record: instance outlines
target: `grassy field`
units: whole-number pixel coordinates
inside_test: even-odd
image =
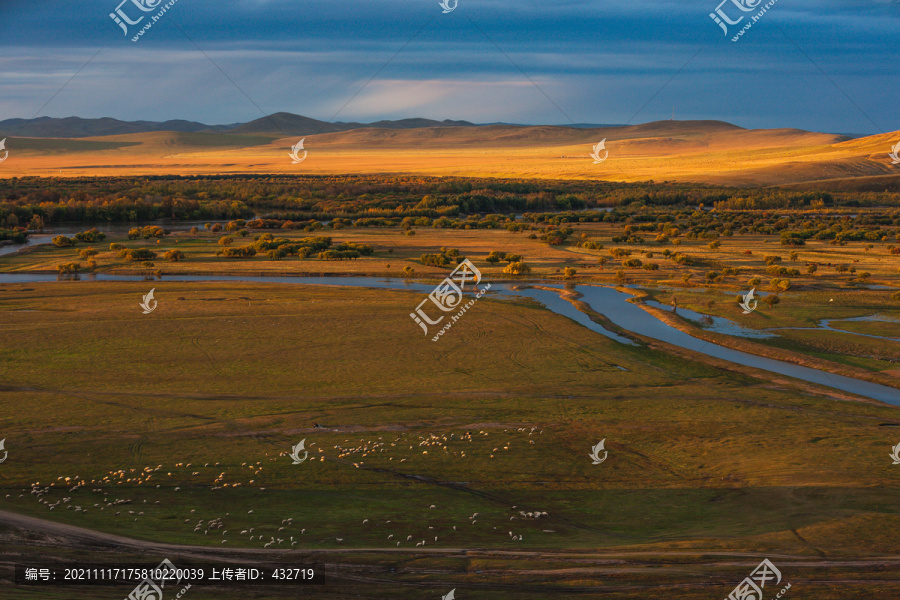
[[[474,586],[468,597],[531,597],[581,586],[688,582],[682,598],[724,596],[753,566],[710,566],[716,589],[691,588],[697,565],[597,568],[579,572],[561,552],[745,552],[794,556],[801,560],[877,557],[896,553],[897,475],[887,456],[900,424],[895,407],[826,399],[649,349],[620,345],[530,303],[483,299],[437,345],[423,337],[407,316],[422,294],[341,288],[157,281],[158,310],[145,317],[137,305],[148,283],[71,282],[0,285],[5,340],[0,349],[0,426],[10,457],[0,470],[0,509],[145,540],[210,548],[261,549],[273,537],[272,557],[337,549],[368,548],[409,552],[398,556],[349,555],[326,569],[376,569],[377,583],[343,582],[365,598],[400,578],[412,597],[433,597],[416,586],[435,582]],[[423,540],[427,549],[484,549],[489,558],[417,554]],[[815,582],[816,597],[853,598],[857,586],[840,584],[833,595]],[[295,466],[286,453],[303,438],[311,459]],[[594,467],[587,453],[604,438],[610,459]],[[819,582],[823,573],[810,565],[793,572]],[[640,589],[621,589],[616,597],[639,597]],[[552,553],[539,559],[505,551]],[[282,597],[260,589],[253,598]]]

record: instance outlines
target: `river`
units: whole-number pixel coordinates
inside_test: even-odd
[[[900,406],[900,389],[890,387],[738,351],[697,338],[668,325],[629,300],[630,295],[608,287],[578,284],[574,289],[590,307],[624,330],[733,363],[787,376]],[[430,292],[435,286],[401,279],[366,277],[231,276],[215,276],[167,275],[164,280],[178,282],[223,281],[312,285],[326,285],[401,290],[424,293]],[[552,312],[571,319],[585,327],[620,343],[634,345],[632,341],[606,329],[591,320],[552,289],[516,289],[510,284],[496,284],[491,287],[490,295],[528,297],[539,302]],[[51,274],[0,274],[0,283],[33,283],[58,281],[58,276]],[[144,281],[146,277],[102,274],[81,275],[80,281]],[[550,285],[544,287],[564,290],[562,285]],[[414,303],[410,307],[412,313]]]

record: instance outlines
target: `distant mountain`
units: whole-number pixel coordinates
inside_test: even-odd
[[[226,125],[209,125],[197,122],[181,120],[171,120],[163,122],[143,121],[123,121],[111,118],[85,119],[77,117],[60,118],[42,117],[31,119],[8,119],[0,122],[0,136],[7,137],[51,138],[80,138],[168,131],[187,133],[222,133],[255,134],[264,133],[289,136],[340,132],[363,128],[406,129],[437,127],[467,127],[475,125],[465,121],[439,121],[417,118],[389,121],[385,120],[370,124],[337,122],[330,123],[288,113],[281,112],[249,122]]]
[[[366,128],[393,129],[414,129],[438,127],[475,127],[475,124],[465,121],[457,121],[447,120],[441,121],[419,118],[411,118],[394,121],[384,120],[368,124],[353,122],[326,122],[290,113],[280,112],[247,123],[233,129],[231,133],[267,133],[290,136],[305,135],[314,135],[324,133],[333,133]]]
[[[202,131],[227,131],[237,125],[210,126],[202,123],[182,120],[172,120],[164,122],[140,121],[127,122],[111,118],[85,119],[77,117],[60,118],[41,117],[33,119],[11,119],[0,121],[0,135],[6,136],[44,138],[78,138],[164,131],[172,131],[192,133]]]

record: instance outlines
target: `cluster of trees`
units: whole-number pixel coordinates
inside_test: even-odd
[[[349,176],[239,175],[191,177],[89,177],[73,179],[27,177],[7,179],[0,187],[0,225],[9,229],[28,223],[30,229],[57,222],[120,222],[163,219],[186,220],[246,220],[264,214],[269,218],[301,222],[296,228],[311,226],[310,220],[342,219],[451,218],[469,214],[506,213],[560,213],[589,210],[594,214],[574,213],[573,220],[620,220],[624,212],[669,207],[714,206],[721,211],[755,211],[791,208],[825,210],[833,206],[898,206],[900,194],[892,192],[848,192],[836,193],[754,190],[697,184],[649,183],[619,183],[594,181],[501,180],[486,178],[436,178],[416,176]],[[608,214],[595,209],[614,208]]]
[[[445,267],[459,263],[466,258],[459,255],[459,250],[454,248],[441,247],[439,254],[421,254],[420,261],[424,266]]]
[[[152,225],[141,227],[136,227],[129,230],[127,239],[132,240],[140,238],[149,239],[153,237],[157,238],[161,238],[168,234],[162,227]]]
[[[17,227],[13,229],[0,229],[0,241],[4,241],[9,240],[17,244],[21,244],[27,242],[28,233],[26,229]]]
[[[522,262],[522,256],[520,255],[496,251],[491,251],[486,259],[487,262],[493,265],[503,260],[504,260],[508,263],[518,262]]]
[[[55,236],[52,241],[54,245],[61,248],[74,246],[79,242],[88,243],[92,243],[104,240],[106,238],[106,234],[100,232],[95,228],[75,234],[72,238],[62,235]]]

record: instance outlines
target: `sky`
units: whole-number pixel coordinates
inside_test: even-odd
[[[721,120],[749,128],[793,127],[825,132],[863,134],[900,130],[900,66],[897,39],[900,28],[900,0],[778,0],[735,42],[730,41],[770,0],[627,0],[459,0],[456,9],[445,14],[438,0],[177,0],[135,43],[131,39],[169,0],[90,0],[86,2],[0,0],[0,119],[44,116],[151,120],[186,119],[211,124],[239,123],[283,111],[328,121],[370,121],[416,117],[533,124],[634,124],[672,118]],[[732,21],[745,17],[725,34],[709,15],[719,8]],[[128,34],[109,16],[118,9],[137,25],[127,25]]]

